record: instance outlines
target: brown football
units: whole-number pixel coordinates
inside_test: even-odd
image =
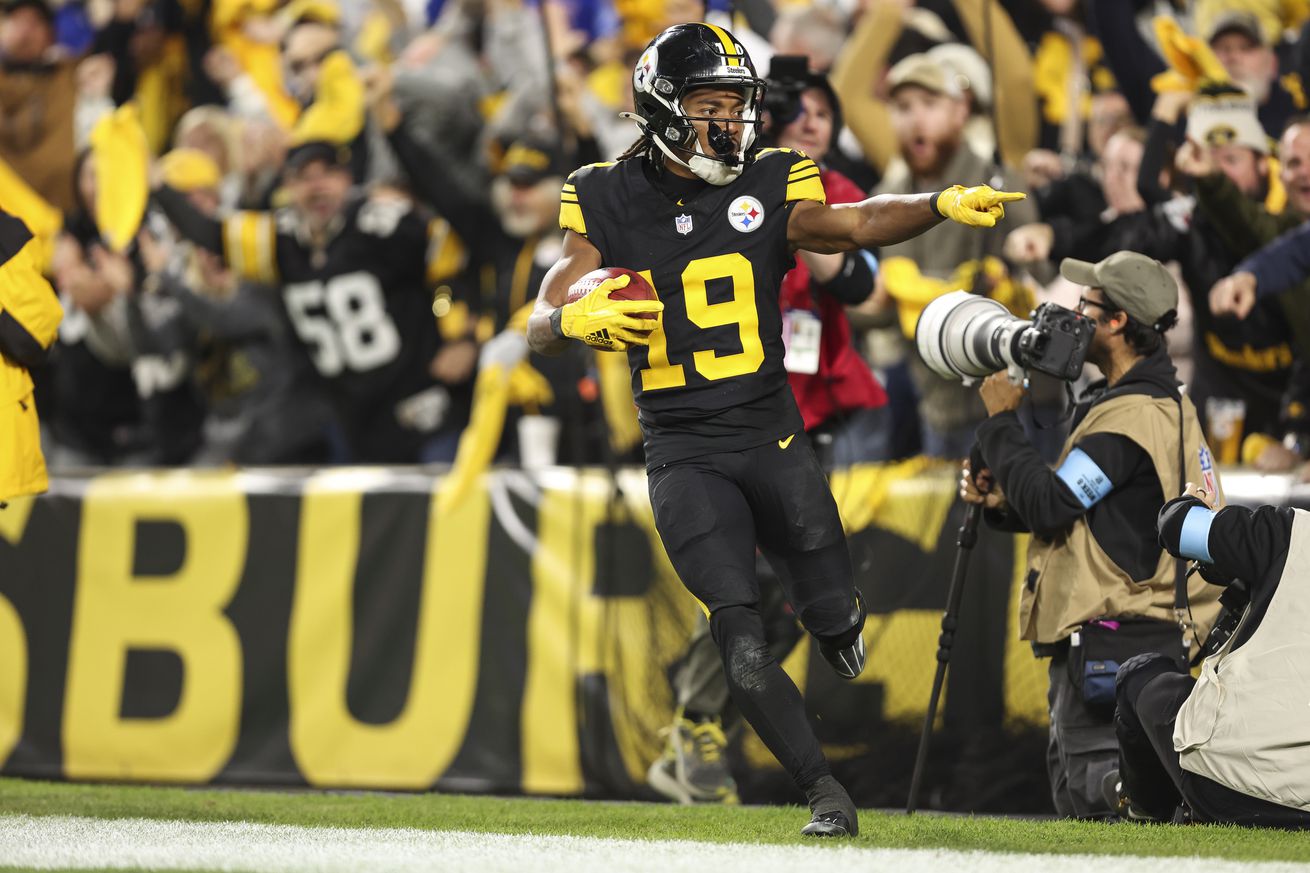
[[[654,300],[658,299],[653,287],[637,272],[623,268],[611,267],[603,267],[585,274],[570,287],[566,302],[572,303],[589,293],[606,280],[625,275],[631,277],[628,285],[622,288],[613,290],[608,294],[610,298],[616,300]],[[655,319],[656,313],[638,313],[639,317]]]

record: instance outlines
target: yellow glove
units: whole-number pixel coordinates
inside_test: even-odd
[[[623,275],[613,279],[607,279],[590,292],[575,302],[567,304],[560,309],[559,326],[561,335],[579,340],[594,348],[609,351],[624,351],[631,345],[648,345],[650,332],[659,324],[657,320],[638,317],[637,313],[660,313],[664,304],[653,300],[612,300],[609,296],[610,292],[627,286],[631,277]]]
[[[933,208],[941,216],[967,226],[978,227],[994,227],[1004,216],[1004,203],[1026,199],[1026,193],[997,191],[988,186],[978,186],[967,188],[956,185],[937,194],[933,201]]]

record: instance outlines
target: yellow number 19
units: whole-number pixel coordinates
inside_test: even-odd
[[[693,260],[682,273],[683,296],[688,319],[698,327],[705,329],[737,324],[742,351],[721,355],[712,349],[695,351],[692,358],[695,369],[708,380],[719,380],[756,372],[764,362],[764,351],[759,332],[759,317],[755,302],[755,286],[752,265],[740,252]],[[666,336],[662,327],[652,332],[648,352],[649,367],[641,371],[642,389],[648,391],[685,386],[686,380],[683,365],[669,363]],[[731,279],[732,299],[719,303],[709,303],[707,283],[715,279]],[[654,287],[650,270],[640,273]]]

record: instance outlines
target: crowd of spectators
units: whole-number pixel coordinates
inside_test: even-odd
[[[1096,261],[1122,248],[1143,252],[1174,268],[1188,293],[1172,350],[1220,461],[1286,472],[1310,454],[1310,243],[1310,123],[1302,81],[1310,64],[1310,3],[1294,0],[741,0],[734,7],[684,0],[6,0],[0,25],[0,207],[22,217],[40,241],[66,316],[49,363],[34,374],[50,467],[451,461],[475,441],[484,460],[542,455],[517,437],[551,442],[547,461],[612,464],[640,457],[624,362],[581,348],[559,359],[528,358],[512,338],[560,246],[559,191],[573,166],[619,157],[638,136],[630,121],[632,69],[649,38],[671,23],[709,19],[732,29],[767,78],[774,57],[804,55],[828,107],[802,106],[837,122],[813,148],[864,192],[925,193],[958,182],[1029,192],[994,231],[965,231],[950,223],[877,253],[873,293],[846,309],[851,329],[840,333],[885,387],[889,404],[867,433],[870,458],[966,455],[984,411],[974,391],[940,379],[919,363],[912,339],[916,315],[931,297],[957,287],[994,297],[1022,317],[1043,299],[1074,306],[1078,291],[1057,275],[1062,257]],[[397,323],[378,317],[377,288],[423,301]],[[329,253],[341,261],[329,282],[303,281]],[[358,244],[329,246],[344,233],[357,233]]]

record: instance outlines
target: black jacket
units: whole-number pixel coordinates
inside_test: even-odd
[[[1234,649],[1248,640],[1263,619],[1283,574],[1290,545],[1294,510],[1287,507],[1262,506],[1254,510],[1238,506],[1226,506],[1216,513],[1209,532],[1208,543],[1213,569],[1218,575],[1205,574],[1208,581],[1218,577],[1237,578],[1246,583],[1250,596],[1251,610],[1234,641]],[[1183,496],[1171,500],[1160,510],[1157,522],[1159,545],[1176,557],[1190,557],[1180,554],[1180,542],[1184,519],[1192,508],[1206,506],[1195,497]]]
[[[1146,450],[1125,436],[1094,432],[1083,437],[1073,446],[1087,454],[1113,485],[1109,493],[1088,508],[1058,474],[1045,463],[1030,444],[1015,413],[993,415],[978,427],[977,438],[984,462],[1004,492],[1009,508],[1005,514],[986,513],[990,525],[1007,530],[1027,530],[1048,540],[1066,531],[1084,514],[1095,539],[1108,556],[1135,580],[1147,579],[1154,574],[1159,560],[1159,546],[1147,532],[1153,530],[1157,511],[1167,493],[1178,493],[1183,483],[1174,481],[1178,474],[1168,471],[1163,485]],[[1102,380],[1091,386],[1076,407],[1071,428],[1076,429],[1091,408],[1102,401],[1128,394],[1156,398],[1180,399],[1176,371],[1164,348],[1140,360],[1112,389]]]

